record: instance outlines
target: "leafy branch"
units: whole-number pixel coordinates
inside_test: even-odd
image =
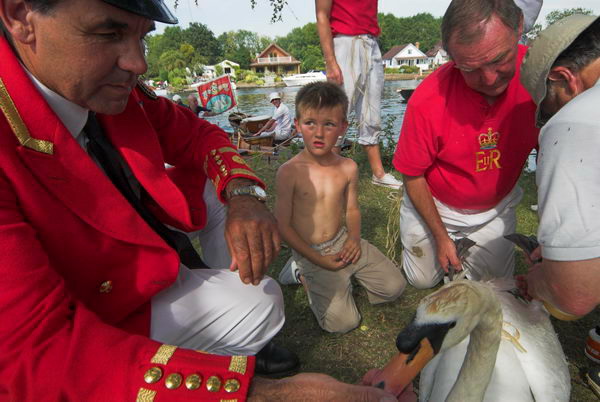
[[[285,5],[287,5],[287,0],[269,0],[272,8],[273,12],[271,19],[271,23],[274,23],[278,21],[282,21],[282,11]],[[251,6],[253,10],[257,4],[257,0],[250,0]],[[177,8],[179,4],[179,0],[174,0],[174,8]],[[198,0],[194,0],[196,7],[198,4]]]

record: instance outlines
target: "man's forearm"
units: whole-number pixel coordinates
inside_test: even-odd
[[[406,176],[405,174],[404,179],[406,191],[411,201],[431,232],[436,241],[448,236],[446,228],[442,221],[424,176]]]

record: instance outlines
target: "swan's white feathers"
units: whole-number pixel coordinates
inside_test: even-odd
[[[567,363],[559,341],[543,306],[539,302],[524,303],[507,291],[514,288],[514,280],[495,279],[486,282],[464,281],[455,281],[446,285],[436,292],[424,298],[417,309],[415,324],[456,322],[456,326],[449,331],[442,345],[442,350],[423,370],[420,378],[419,397],[420,401],[444,401],[455,383],[464,361],[469,341],[469,334],[481,319],[487,319],[481,311],[486,311],[491,303],[499,303],[502,310],[502,318],[505,323],[504,328],[515,337],[526,352],[521,351],[509,340],[503,338],[498,351],[494,370],[484,398],[486,402],[510,401],[515,402],[545,401],[560,402],[569,400],[570,390],[570,381]]]

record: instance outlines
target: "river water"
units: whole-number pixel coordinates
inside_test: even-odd
[[[275,109],[269,102],[269,94],[276,91],[282,96],[282,100],[289,108],[291,113],[295,116],[295,97],[298,91],[302,87],[280,87],[276,88],[239,88],[235,91],[238,104],[237,109],[236,108],[217,116],[208,117],[207,120],[229,132],[234,130],[229,124],[228,117],[229,113],[233,111],[239,111],[253,116],[264,115],[271,116]],[[393,121],[391,130],[393,134],[393,140],[397,141],[406,108],[406,104],[402,102],[402,98],[398,91],[401,88],[414,88],[421,82],[417,80],[399,80],[397,81],[385,81],[381,106],[382,126],[386,128],[386,122],[391,122],[392,115],[395,119]],[[527,170],[534,171],[536,166],[535,161],[535,155],[531,154],[527,164]],[[347,138],[352,139],[356,136],[356,130],[355,126],[351,124],[348,133]],[[185,100],[189,92],[179,94]],[[350,115],[350,120],[352,124],[353,116]]]
[[[234,129],[229,125],[228,116],[231,111],[239,111],[253,116],[264,115],[271,116],[275,109],[269,102],[269,94],[272,92],[277,92],[282,96],[282,100],[289,108],[291,113],[295,115],[295,98],[298,91],[301,87],[280,87],[276,88],[237,88],[236,93],[238,107],[231,110],[220,115],[206,118],[211,122],[220,126],[226,131],[231,131]],[[397,139],[406,107],[406,103],[402,103],[402,98],[396,89],[405,88],[413,88],[417,86],[420,81],[414,80],[402,81],[385,81],[381,107],[382,120],[384,125],[389,116],[396,116],[392,130],[395,134],[395,139]],[[355,135],[355,129],[350,128],[348,138],[352,139]],[[179,93],[185,100],[188,93]]]

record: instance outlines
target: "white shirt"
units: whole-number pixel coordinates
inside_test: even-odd
[[[86,139],[85,136],[80,136],[81,133],[87,121],[89,110],[82,107],[70,101],[48,88],[43,84],[24,67],[25,70],[35,86],[42,95],[51,108],[74,138],[83,146]]]
[[[598,105],[600,105],[600,79],[596,84],[573,99],[559,110],[541,130],[539,140],[540,147],[536,178],[540,221],[538,231],[538,238],[542,247],[542,257],[557,261],[573,261],[590,259],[600,257],[600,123],[598,117]]]
[[[282,101],[279,106],[275,111],[272,117],[272,119],[276,121],[278,127],[281,133],[287,133],[288,135],[291,130],[291,125],[292,121],[289,109]]]

